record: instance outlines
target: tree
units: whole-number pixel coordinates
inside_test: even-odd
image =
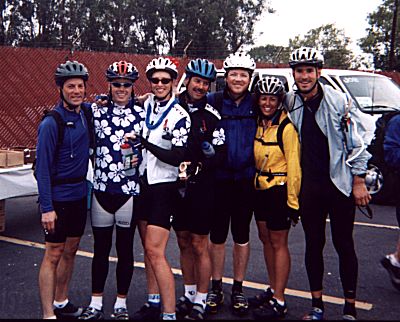
[[[354,57],[351,51],[346,47],[349,45],[350,41],[349,37],[346,37],[343,29],[337,29],[334,24],[327,24],[311,30],[301,39],[299,35],[289,41],[289,48],[292,50],[301,46],[305,46],[314,47],[321,51],[325,60],[325,66],[330,68],[349,69],[352,65],[353,60],[354,62]]]
[[[359,45],[365,53],[369,53],[373,55],[374,64],[376,69],[388,70],[391,69],[400,70],[400,49],[398,40],[400,36],[399,23],[399,4],[398,0],[384,0],[382,4],[373,12],[368,15],[368,22],[370,27],[366,29],[367,33],[367,36],[359,40]],[[391,49],[393,53],[392,68],[390,68],[390,61],[389,61]]]
[[[275,64],[288,64],[288,58],[291,50],[287,47],[271,45],[267,45],[265,46],[261,46],[252,48],[249,52],[250,56],[254,58],[258,62],[265,62]]]

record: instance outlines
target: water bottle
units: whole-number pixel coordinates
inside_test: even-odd
[[[121,148],[122,160],[124,168],[125,174],[127,176],[133,176],[136,172],[136,168],[132,166],[131,162],[134,155],[135,156],[134,152],[130,144],[126,143],[124,143],[119,147]]]
[[[207,159],[208,158],[213,157],[215,155],[215,151],[213,147],[209,142],[205,141],[204,141],[201,146],[203,152]]]

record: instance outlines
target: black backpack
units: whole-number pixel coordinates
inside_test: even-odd
[[[60,113],[55,110],[45,110],[42,117],[41,122],[47,117],[52,117],[55,119],[57,126],[57,141],[56,146],[54,151],[54,155],[57,156],[60,148],[63,142],[64,138],[65,127],[68,126],[68,123],[64,121]],[[81,109],[85,116],[89,138],[89,147],[94,150],[94,144],[95,140],[94,135],[94,127],[93,125],[91,109],[82,104]],[[52,179],[52,185],[55,185],[71,183],[77,183],[85,180],[86,176],[84,177],[71,178],[57,179]],[[33,174],[36,179],[36,158],[32,165]]]

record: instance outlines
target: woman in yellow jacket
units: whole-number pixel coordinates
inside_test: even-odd
[[[285,92],[284,85],[277,77],[266,77],[259,80],[254,88],[259,108],[258,126],[254,144],[254,151],[256,167],[255,186],[255,215],[260,239],[263,243],[264,255],[268,272],[270,287],[265,291],[249,300],[251,306],[257,307],[253,312],[255,319],[269,319],[282,318],[286,315],[287,307],[285,302],[284,293],[288,279],[290,268],[290,256],[288,246],[288,234],[291,223],[295,226],[299,217],[299,205],[298,198],[301,180],[300,157],[300,146],[297,132],[289,120],[286,113],[282,107],[282,103]]]

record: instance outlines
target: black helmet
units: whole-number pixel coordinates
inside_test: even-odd
[[[138,70],[137,69],[133,64],[126,61],[118,61],[120,62],[115,62],[109,66],[109,67],[106,72],[106,76],[108,81],[112,81],[114,79],[121,78],[130,80],[133,82],[137,80],[139,76]]]
[[[58,86],[63,86],[64,82],[68,79],[73,78],[80,78],[86,81],[88,80],[89,76],[87,69],[84,65],[76,61],[66,61],[66,62],[59,65],[56,70],[55,75],[55,81]]]

